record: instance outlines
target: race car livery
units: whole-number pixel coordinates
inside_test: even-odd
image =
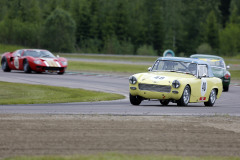
[[[43,72],[56,72],[59,74],[64,74],[68,64],[66,59],[62,57],[55,57],[52,53],[47,50],[37,49],[22,49],[12,52],[7,52],[2,55],[1,62],[2,70],[5,72],[9,72],[12,70],[22,70],[26,73],[30,73],[33,71],[40,73]]]
[[[155,99],[159,100],[162,105],[167,105],[171,102],[176,103],[180,106],[187,106],[189,103],[204,102],[205,106],[213,106],[216,100],[216,99],[220,97],[223,89],[221,79],[214,77],[211,68],[207,62],[196,59],[187,58],[169,57],[162,57],[157,59],[153,66],[149,68],[149,72],[145,73],[141,73],[135,74],[129,77],[129,88],[130,92],[129,95],[130,103],[133,105],[138,105],[144,100],[150,100]]]

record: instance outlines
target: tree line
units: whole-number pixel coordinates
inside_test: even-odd
[[[103,53],[110,54],[160,55],[167,49],[171,49],[180,56],[187,56],[194,53],[203,53],[230,56],[236,56],[240,51],[240,0],[145,0],[0,0],[0,43],[20,45],[33,48],[45,48],[55,52]]]

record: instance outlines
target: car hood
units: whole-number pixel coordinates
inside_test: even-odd
[[[58,58],[35,58],[35,60],[41,60],[46,66],[53,67],[61,67],[60,63],[59,62]]]
[[[147,73],[141,73],[136,75],[136,77],[138,81],[138,83],[153,84],[170,85],[171,85],[174,80],[178,80],[181,81],[187,78],[196,78],[195,76],[188,74],[183,73],[169,72],[151,72]]]
[[[212,71],[214,76],[220,78],[222,78],[224,76],[225,70],[226,69],[212,67]]]

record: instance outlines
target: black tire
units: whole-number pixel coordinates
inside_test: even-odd
[[[167,106],[168,105],[170,101],[168,100],[160,100],[160,102],[163,106]]]
[[[62,70],[56,74],[63,75],[65,73],[65,69]]]
[[[228,92],[229,88],[229,84],[228,86],[224,86],[223,89],[224,92]]]
[[[140,105],[141,101],[142,103],[142,98],[139,96],[134,96],[130,94],[129,95],[129,99],[131,104],[134,105]]]
[[[177,105],[180,106],[187,106],[189,102],[191,93],[190,91],[190,87],[188,85],[184,88],[182,96],[177,102]]]
[[[204,102],[204,105],[207,106],[213,106],[217,98],[216,91],[217,90],[213,89],[212,90],[210,93],[208,102]]]
[[[1,62],[2,70],[5,72],[10,72],[11,70],[8,65],[7,59],[4,57],[3,57]]]
[[[62,75],[65,73],[63,72],[59,72],[56,74]]]
[[[31,69],[27,60],[25,60],[23,65],[24,69],[24,72],[27,73],[31,73],[32,70]]]

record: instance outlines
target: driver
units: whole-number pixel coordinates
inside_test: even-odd
[[[197,64],[193,63],[190,63],[188,67],[188,71],[189,70],[191,74],[196,75],[197,73]]]

